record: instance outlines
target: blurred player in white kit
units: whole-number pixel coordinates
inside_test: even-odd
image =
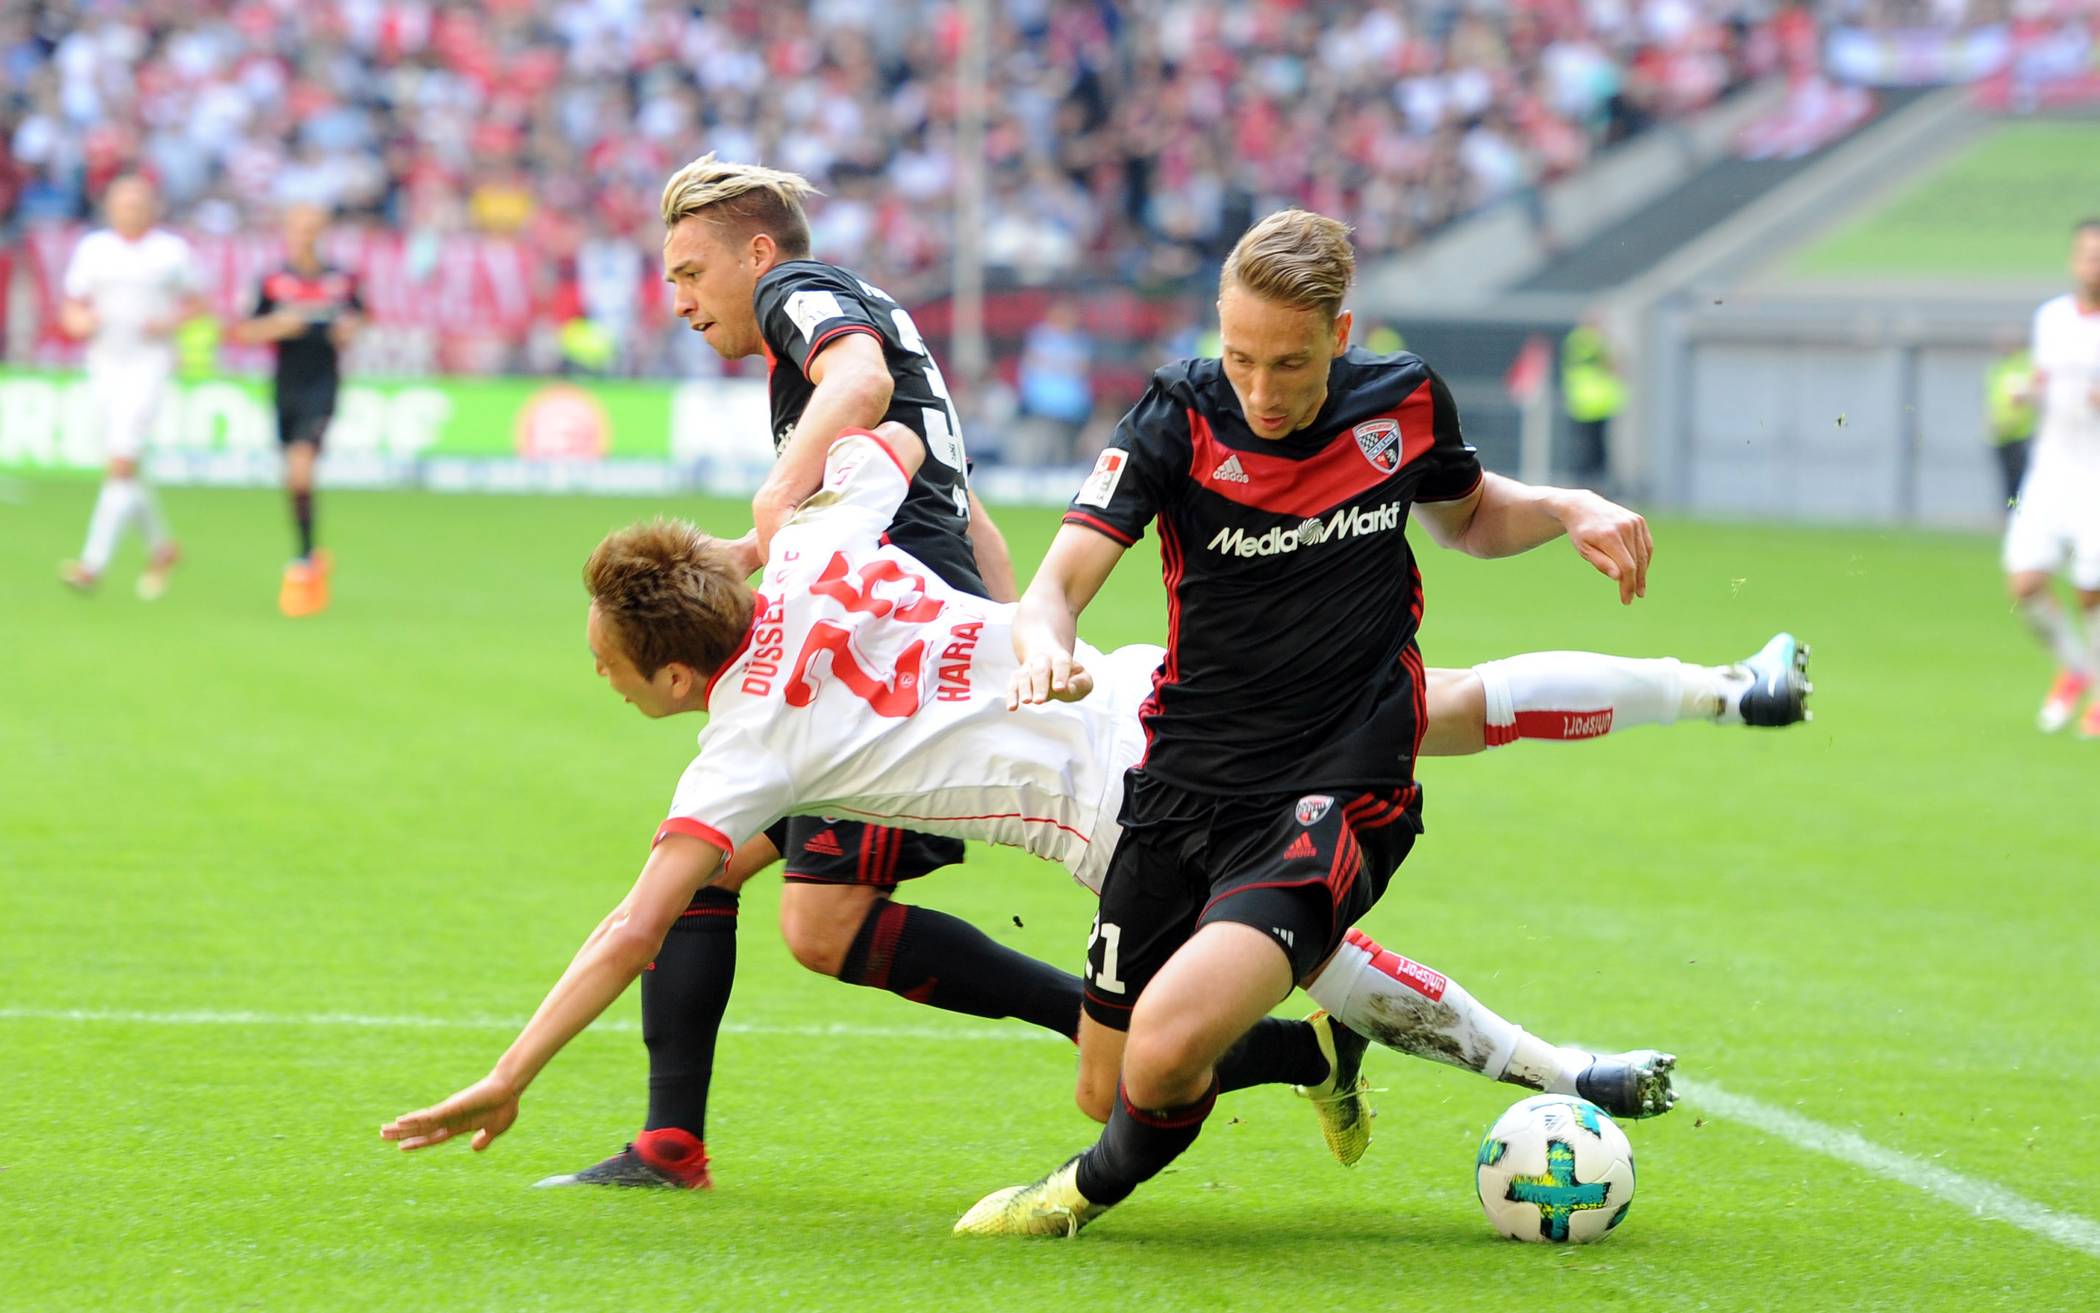
[[[2004,537],[2003,563],[2012,600],[2021,617],[2055,657],[2060,670],[2036,718],[2042,732],[2056,732],[2071,722],[2100,672],[2100,217],[2076,225],[2070,264],[2074,290],[2044,303],[2035,314],[2032,333],[2033,387],[2041,413],[2028,464]],[[2082,625],[2068,618],[2051,589],[2052,576],[2067,565],[2081,612]],[[2100,738],[2100,698],[2087,707],[2078,729],[2083,737]]]
[[[92,513],[82,556],[61,566],[61,580],[83,593],[96,587],[126,529],[136,520],[146,539],[150,558],[136,586],[142,600],[161,597],[180,553],[139,468],[176,365],[172,334],[183,322],[204,312],[192,250],[182,238],[154,226],[158,201],[151,182],[130,174],[112,182],[104,200],[109,227],[89,233],[77,246],[64,277],[60,325],[71,335],[87,339],[86,368],[108,462],[106,475]]]

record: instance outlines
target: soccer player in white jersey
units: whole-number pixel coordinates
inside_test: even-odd
[[[140,598],[154,600],[163,594],[180,552],[141,473],[141,462],[165,398],[175,362],[173,334],[182,323],[204,312],[198,277],[190,247],[178,236],[154,226],[157,202],[151,182],[129,174],[112,182],[105,197],[108,228],[89,233],[77,246],[64,276],[60,323],[68,334],[89,339],[85,363],[107,459],[107,472],[92,513],[82,556],[61,566],[61,580],[84,593],[98,584],[126,527],[137,521],[146,537],[150,559],[136,586]]]
[[[881,536],[924,450],[908,430],[885,424],[883,434],[851,433],[832,446],[820,490],[778,533],[757,593],[744,586],[728,546],[677,523],[639,526],[608,537],[585,570],[593,599],[587,632],[600,675],[648,716],[706,710],[709,720],[637,885],[592,934],[537,1013],[489,1076],[439,1104],[395,1119],[381,1134],[412,1150],[473,1130],[477,1150],[507,1129],[533,1076],[647,965],[698,889],[731,878],[728,859],[784,813],[836,815],[1012,844],[1066,865],[1083,885],[1096,889],[1115,839],[1123,773],[1143,749],[1137,713],[1162,649],[1081,650],[1102,691],[1089,699],[1009,711],[1012,608],[951,588]],[[1667,1111],[1671,1058],[1650,1050],[1602,1057],[1545,1043],[1480,1005],[1458,984],[1353,932],[1312,992],[1344,1026],[1277,1020],[1258,1028],[1230,1064],[1226,1087],[1285,1080],[1308,1088],[1336,1156],[1352,1162],[1369,1141],[1356,1068],[1364,1036],[1515,1084],[1582,1094],[1625,1116]],[[1098,1119],[1107,1115],[1112,1088],[1081,1086],[1080,1105]],[[640,1171],[612,1184],[675,1185],[665,1174]],[[1445,731],[1454,750],[1478,749],[1460,728]]]
[[[2031,349],[2040,416],[2027,468],[2005,533],[2003,563],[2013,604],[2030,629],[2052,652],[2060,669],[2036,718],[2043,732],[2059,731],[2074,718],[2100,672],[2100,217],[2076,225],[2070,262],[2074,289],[2043,304],[2034,316]],[[2082,613],[2078,623],[2067,616],[2052,590],[2052,578],[2065,564]],[[2078,728],[2084,737],[2100,737],[2100,698],[2087,708]]]

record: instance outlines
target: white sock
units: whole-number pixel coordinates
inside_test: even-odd
[[[1307,986],[1307,994],[1350,1029],[1397,1051],[1459,1067],[1504,1082],[1552,1092],[1575,1094],[1575,1076],[1588,1065],[1588,1055],[1548,1044],[1480,1004],[1462,986],[1437,971],[1386,950],[1361,931],[1353,928],[1320,975]]]
[[[105,570],[132,515],[138,488],[136,480],[113,478],[104,479],[92,512],[81,560],[88,570],[98,575]]]
[[[1485,693],[1485,739],[1488,747],[1523,739],[1580,740],[1639,725],[1674,723],[1680,717],[1717,720],[1734,700],[1728,697],[1724,670],[1695,666],[1671,658],[1639,659],[1563,651],[1524,654],[1475,666]]]
[[[2082,609],[2081,619],[2086,645],[2084,672],[2090,674],[2100,670],[2100,607]]]
[[[149,485],[142,480],[135,481],[136,499],[135,513],[139,520],[149,549],[157,550],[166,545],[170,537],[168,527],[159,507],[157,498]]]
[[[2080,640],[2076,627],[2053,595],[2045,591],[2018,600],[2016,608],[2029,630],[2051,651],[2061,668],[2090,677],[2096,668],[2095,657]]]

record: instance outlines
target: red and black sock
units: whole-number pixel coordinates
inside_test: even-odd
[[[1120,1083],[1114,1108],[1095,1146],[1080,1156],[1076,1179],[1078,1190],[1091,1203],[1104,1206],[1120,1202],[1142,1183],[1156,1175],[1195,1142],[1204,1121],[1213,1109],[1220,1089],[1215,1079],[1206,1094],[1193,1105],[1155,1110],[1136,1109]]]
[[[313,494],[311,490],[294,490],[290,496],[301,561],[310,559],[314,550],[314,523]]]
[[[707,1101],[718,1033],[735,978],[738,894],[710,888],[700,890],[667,935],[655,961],[641,975],[642,1030],[649,1057],[647,1130],[680,1127],[697,1141],[704,1139]]]
[[[1076,1038],[1082,987],[1077,977],[1002,946],[965,921],[932,909],[881,899],[871,907],[844,959],[838,977],[844,982],[888,990],[913,1001],[964,1014],[989,1018],[1018,1018],[1070,1038]]]
[[[1260,1020],[1216,1064],[1216,1077],[1220,1093],[1262,1084],[1283,1083],[1311,1086],[1328,1079],[1329,1064],[1321,1052],[1314,1029],[1308,1022],[1271,1017]]]

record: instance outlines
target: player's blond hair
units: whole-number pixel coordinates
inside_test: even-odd
[[[792,259],[806,256],[810,248],[809,225],[802,205],[806,197],[820,194],[806,179],[794,173],[755,165],[721,161],[711,152],[683,166],[668,179],[662,194],[662,217],[667,232],[688,217],[700,217],[739,237],[762,231],[771,235],[781,252]]]
[[[1220,278],[1220,290],[1235,286],[1264,300],[1301,310],[1316,310],[1331,318],[1339,315],[1356,267],[1349,226],[1326,216],[1296,208],[1275,212],[1255,224],[1239,239],[1225,261]]]
[[[669,662],[679,661],[704,674],[716,671],[730,658],[750,627],[755,599],[724,545],[687,521],[658,518],[611,533],[594,548],[582,576],[592,599],[618,636],[625,654],[644,678],[651,678]]]

